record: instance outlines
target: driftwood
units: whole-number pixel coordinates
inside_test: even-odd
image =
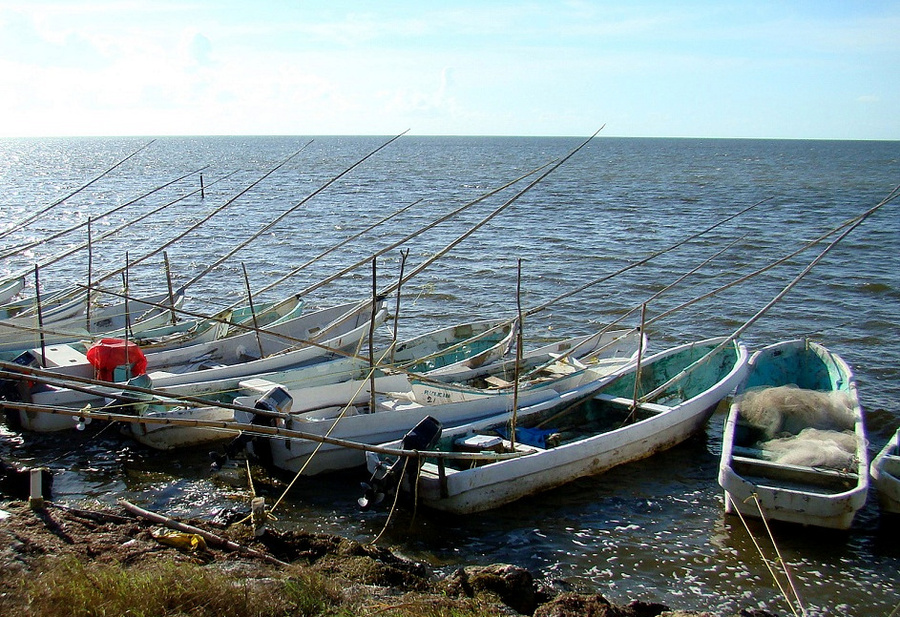
[[[143,509],[121,498],[119,502],[126,510],[134,515],[182,532],[196,534],[202,537],[206,542],[234,552],[260,559],[275,565],[283,566],[290,565],[269,555],[238,544],[222,537],[194,526],[183,523],[169,517]]]

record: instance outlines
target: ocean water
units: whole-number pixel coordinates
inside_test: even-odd
[[[715,258],[646,306],[651,349],[731,333],[753,318],[823,250],[835,236],[732,288],[659,318],[662,314],[766,267],[877,204],[900,183],[900,142],[873,142],[596,138],[524,193],[539,171],[440,224],[413,235],[441,217],[567,154],[583,140],[575,138],[402,137],[371,156],[389,137],[239,137],[0,139],[0,225],[1,274],[39,270],[42,291],[88,280],[88,253],[76,247],[91,240],[91,280],[129,264],[128,286],[134,295],[165,288],[163,255],[144,257],[164,244],[174,283],[188,286],[188,309],[208,312],[241,300],[247,283],[261,301],[301,291],[354,263],[361,267],[307,295],[307,306],[323,306],[372,293],[373,263],[378,290],[394,284],[400,271],[401,249],[409,251],[405,273],[455,245],[401,287],[399,334],[402,339],[451,323],[516,313],[519,268],[523,309],[540,307],[524,323],[529,344],[591,332],[616,318],[635,326],[643,302],[710,258]],[[720,411],[710,420],[705,433],[665,453],[484,514],[461,517],[412,512],[358,511],[360,473],[305,479],[294,487],[276,512],[279,524],[371,541],[386,527],[380,543],[445,571],[470,563],[508,562],[526,567],[555,586],[602,593],[615,602],[637,599],[725,613],[747,605],[789,612],[752,540],[767,548],[762,528],[725,515],[716,476],[724,414]],[[896,202],[880,208],[838,244],[778,302],[761,315],[741,337],[751,350],[784,339],[808,336],[843,356],[855,369],[873,453],[900,423],[900,218]],[[205,452],[152,453],[118,437],[113,431],[48,436],[21,435],[4,428],[0,436],[0,458],[54,468],[57,498],[71,502],[130,500],[175,515],[212,516],[218,509],[247,507],[249,487],[213,482]],[[874,495],[846,534],[776,526],[773,533],[809,614],[889,614],[900,600],[898,521],[880,515]],[[53,204],[143,146],[132,158],[58,205]],[[408,205],[406,210],[349,243],[330,249]],[[204,198],[197,173],[126,205],[157,187],[202,168]],[[653,260],[619,275],[617,270],[657,253]],[[39,211],[44,214],[23,228],[15,225]],[[312,262],[270,289],[266,288],[307,262]],[[668,249],[721,221],[712,231]]]

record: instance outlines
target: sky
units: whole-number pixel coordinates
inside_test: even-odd
[[[316,135],[457,135],[586,136],[603,126],[604,136],[856,139],[900,140],[900,0],[739,1],[493,1],[189,0],[0,0],[0,136]]]

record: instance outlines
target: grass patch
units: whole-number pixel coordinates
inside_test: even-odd
[[[342,613],[340,590],[321,576],[300,571],[272,579],[252,579],[229,575],[225,572],[196,565],[166,561],[136,567],[93,563],[86,566],[75,559],[65,558],[58,561],[49,561],[45,569],[22,580],[17,598],[23,613],[37,617],[116,617],[126,615],[133,617],[187,616],[196,617],[265,617],[333,615]]]

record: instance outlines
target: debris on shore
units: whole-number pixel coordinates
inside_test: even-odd
[[[442,578],[422,564],[400,557],[387,549],[331,535],[267,529],[257,538],[251,525],[216,525],[206,521],[189,521],[184,529],[196,529],[197,534],[176,530],[135,515],[127,509],[80,509],[47,502],[43,508],[33,508],[25,501],[0,501],[0,614],[19,612],[41,616],[55,613],[40,610],[41,603],[27,594],[49,594],[50,590],[27,584],[59,562],[78,562],[85,572],[112,567],[119,571],[161,571],[173,564],[189,572],[216,572],[232,585],[238,582],[246,589],[270,589],[280,581],[317,581],[319,604],[295,614],[459,615],[533,615],[537,617],[601,616],[616,617],[712,617],[712,613],[673,611],[661,604],[634,602],[624,606],[612,604],[600,595],[556,591],[535,580],[529,571],[509,564],[464,567]],[[740,617],[773,617],[766,611],[742,610]]]

